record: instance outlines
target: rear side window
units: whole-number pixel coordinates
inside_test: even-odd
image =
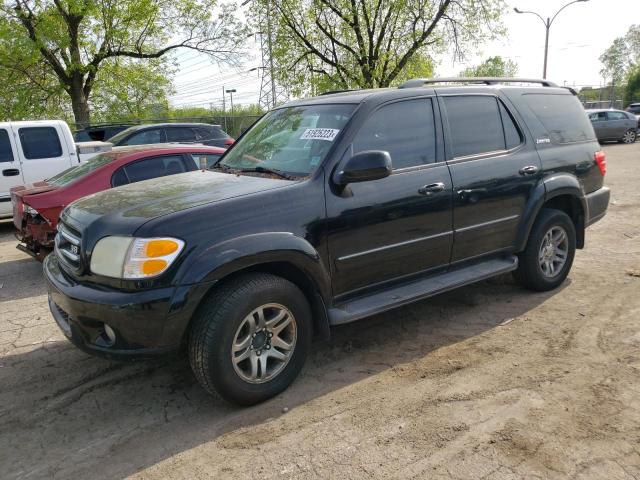
[[[594,112],[589,115],[589,119],[593,122],[599,122],[606,121],[607,119],[606,112]]]
[[[391,157],[393,168],[398,169],[432,163],[436,162],[435,132],[433,108],[429,98],[398,102],[384,106],[376,111],[367,119],[358,133],[353,143],[353,154],[367,150],[379,150],[388,151]]]
[[[531,110],[548,132],[551,142],[559,144],[595,140],[593,128],[582,106],[577,98],[569,94],[524,94],[523,98]]]
[[[522,143],[522,135],[519,130],[514,119],[502,103],[501,101],[498,101],[501,116],[504,129],[504,133],[506,149],[510,149],[514,148]]]
[[[451,146],[454,157],[460,157],[498,151],[505,149],[505,136],[497,99],[492,96],[448,96],[443,98],[446,110],[451,140]]]
[[[13,162],[13,155],[9,135],[6,129],[0,129],[0,162]]]
[[[607,113],[609,120],[626,120],[628,119],[624,113],[620,112],[607,112]]]
[[[186,172],[187,171],[181,156],[177,155],[157,157],[138,161],[125,166],[124,170],[130,184],[131,183],[174,174]]]
[[[57,131],[52,127],[28,127],[19,129],[19,136],[23,151],[26,159],[31,160],[60,157],[62,154],[62,149]]]

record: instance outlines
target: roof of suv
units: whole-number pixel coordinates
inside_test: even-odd
[[[409,80],[397,88],[385,88],[354,90],[346,90],[342,92],[329,92],[320,96],[296,100],[284,104],[283,107],[333,103],[356,104],[361,103],[372,97],[383,100],[416,96],[424,93],[429,90],[434,91],[450,90],[455,92],[472,90],[487,91],[487,89],[514,89],[532,91],[542,91],[550,93],[575,93],[570,88],[560,87],[551,82],[544,80],[513,78],[498,78],[490,77],[468,78],[460,78],[420,79]]]

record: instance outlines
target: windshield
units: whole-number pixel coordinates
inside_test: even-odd
[[[105,153],[90,158],[87,162],[68,169],[46,180],[48,184],[63,187],[83,177],[87,174],[116,159],[116,155],[113,153]]]
[[[239,141],[223,158],[219,166],[243,170],[266,169],[278,171],[294,176],[307,176],[321,164],[337,135],[345,125],[355,108],[351,103],[341,105],[322,105],[291,107],[279,109],[269,112],[250,130]]]

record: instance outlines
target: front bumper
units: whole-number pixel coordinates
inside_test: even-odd
[[[595,191],[586,195],[585,197],[587,205],[588,213],[585,224],[585,226],[589,226],[595,223],[604,217],[608,208],[610,197],[610,189],[607,187],[603,187]]]
[[[177,308],[171,303],[178,288],[170,287],[132,292],[119,290],[99,285],[83,284],[76,282],[62,270],[54,253],[45,258],[43,267],[49,295],[49,304],[52,314],[58,325],[69,340],[79,348],[88,353],[113,359],[130,359],[151,357],[172,352],[180,348],[182,335],[192,313],[187,301]],[[105,330],[107,324],[116,334],[115,342],[111,341]]]

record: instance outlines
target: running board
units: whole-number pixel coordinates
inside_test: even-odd
[[[440,274],[406,284],[387,290],[378,292],[346,302],[337,305],[328,311],[329,321],[332,326],[347,323],[434,296],[443,292],[515,270],[519,264],[516,255],[502,258],[495,258]]]

